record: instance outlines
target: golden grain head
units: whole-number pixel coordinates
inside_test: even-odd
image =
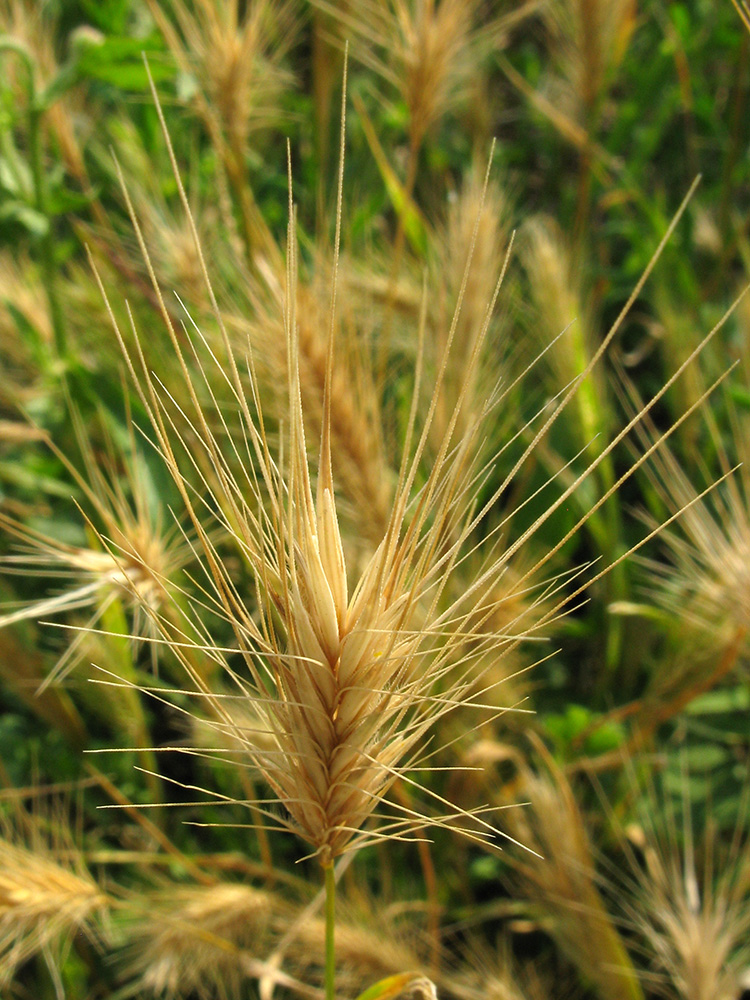
[[[125,950],[124,974],[138,990],[145,990],[159,996],[179,997],[224,998],[240,996],[245,975],[242,962],[242,954],[255,958],[264,953],[273,911],[273,896],[246,885],[222,883],[217,885],[171,888],[135,900],[126,928],[127,942]]]
[[[671,994],[687,1000],[728,1000],[741,994],[741,980],[750,959],[750,899],[748,895],[748,849],[750,845],[747,820],[748,784],[739,797],[737,822],[731,836],[725,838],[718,835],[710,812],[702,823],[694,827],[689,800],[689,774],[683,772],[682,802],[674,803],[665,786],[650,782],[640,798],[637,820],[624,830],[618,823],[615,829],[627,863],[614,877],[625,920],[644,940],[649,976],[664,984]]]
[[[536,853],[516,857],[513,861],[520,891],[531,901],[531,912],[540,918],[542,927],[551,935],[587,981],[595,983],[603,996],[617,996],[634,1000],[643,1000],[638,978],[621,936],[600,892],[599,881],[582,812],[576,800],[573,789],[562,771],[546,754],[548,773],[533,774],[526,766],[522,766],[520,797],[528,801],[527,808],[510,810],[508,820],[513,836]]]
[[[748,472],[748,421],[744,414],[735,411],[731,400],[726,400],[732,416],[733,433],[721,441],[713,427],[712,444],[716,449],[722,480],[708,487],[691,479],[672,449],[661,448],[648,467],[649,478],[657,496],[670,514],[681,511],[679,524],[662,532],[661,538],[668,560],[645,562],[648,574],[644,588],[649,597],[673,614],[673,620],[689,628],[692,644],[698,639],[704,649],[743,647],[750,628],[750,478]],[[655,425],[646,419],[638,430],[643,447],[650,447],[657,433]],[[623,380],[633,406],[641,403],[632,385]],[[706,387],[699,376],[695,390],[698,398],[705,397]],[[703,470],[704,480],[711,477]]]
[[[152,425],[152,434],[189,514],[207,581],[203,598],[232,630],[237,652],[232,657],[197,620],[187,630],[161,625],[205,705],[212,695],[195,670],[185,634],[200,635],[193,651],[223,663],[235,693],[252,699],[264,732],[272,735],[274,748],[248,747],[246,762],[260,769],[283,811],[263,802],[273,821],[298,833],[325,865],[346,850],[384,839],[413,835],[430,822],[485,840],[497,833],[479,809],[469,813],[433,795],[434,814],[424,815],[403,804],[386,805],[383,798],[397,778],[409,782],[427,754],[430,728],[480,689],[488,656],[502,656],[560,612],[565,596],[511,632],[496,633],[489,625],[508,565],[536,532],[596,469],[636,422],[629,423],[519,534],[508,537],[510,517],[491,523],[517,474],[611,342],[679,218],[678,213],[624,309],[576,379],[553,406],[538,413],[528,439],[491,494],[476,500],[505,447],[487,463],[482,450],[495,409],[514,386],[499,385],[479,407],[470,389],[486,343],[504,271],[500,274],[471,347],[439,445],[429,452],[428,441],[456,342],[473,260],[477,223],[437,372],[427,377],[424,367],[428,304],[423,295],[417,334],[418,348],[411,407],[404,419],[402,444],[387,522],[369,562],[355,572],[340,527],[333,466],[334,369],[343,174],[343,119],[338,208],[319,441],[311,449],[302,393],[298,261],[291,177],[283,304],[285,350],[286,416],[273,449],[251,346],[239,357],[217,304],[166,128],[165,135],[186,217],[194,234],[219,339],[210,347],[196,323],[179,333],[167,308],[124,180],[124,193],[183,381],[177,401],[156,379],[135,330],[134,349],[129,350],[101,280],[100,287],[129,370]],[[648,457],[646,453],[586,511],[568,533],[513,582],[520,594],[605,499]],[[250,587],[240,581],[215,541],[218,527],[252,574]],[[217,379],[231,399],[232,421],[239,418],[241,433],[230,435],[212,386]],[[468,585],[459,586],[467,558],[478,548],[482,540],[479,571]],[[198,495],[187,486],[193,472],[207,468]],[[222,719],[221,699],[212,704],[212,717]],[[177,429],[187,423],[192,430],[188,444]],[[670,383],[648,405],[655,405]]]
[[[131,452],[117,455],[111,450],[104,459],[78,413],[72,407],[72,418],[84,464],[83,473],[45,437],[45,442],[65,466],[84,498],[84,525],[93,547],[73,546],[0,513],[0,527],[19,543],[20,552],[4,557],[0,563],[8,574],[34,574],[64,582],[52,595],[0,614],[0,628],[20,621],[72,615],[85,608],[91,613],[86,625],[74,620],[74,637],[45,683],[58,679],[76,664],[86,634],[97,627],[113,602],[120,601],[130,613],[133,640],[154,639],[157,619],[170,605],[170,592],[180,571],[192,558],[191,542],[176,522],[164,525],[165,517],[152,498],[153,492],[146,467],[131,441]],[[157,645],[151,644],[152,653],[156,656]]]
[[[434,124],[464,101],[476,76],[477,65],[489,53],[505,43],[506,28],[526,15],[532,4],[522,4],[519,10],[499,16],[483,16],[482,4],[476,0],[428,0],[418,3],[401,0],[385,3],[369,0],[351,5],[338,4],[327,0],[315,0],[315,6],[330,16],[340,36],[352,40],[354,56],[381,76],[399,92],[409,110],[412,147],[418,148],[427,132]]]
[[[180,68],[196,82],[200,97],[199,110],[206,118],[210,127],[217,120],[224,137],[235,154],[242,151],[251,132],[279,119],[280,96],[291,81],[291,75],[283,68],[283,59],[295,36],[298,16],[292,3],[274,3],[262,0],[243,9],[237,4],[218,4],[209,0],[199,0],[193,5],[177,0],[167,5],[149,0],[149,8]],[[222,135],[213,135],[218,146]]]
[[[94,942],[97,938],[97,927],[109,904],[107,897],[87,871],[81,859],[75,855],[72,862],[63,863],[40,841],[29,847],[9,835],[0,837],[0,982],[8,984],[18,966],[40,951],[65,947],[75,933],[84,933]]]

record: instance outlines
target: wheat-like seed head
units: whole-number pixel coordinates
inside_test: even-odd
[[[55,51],[54,33],[51,29],[52,18],[48,6],[28,0],[3,0],[0,4],[0,33],[8,35],[27,49],[33,62],[36,79],[35,83],[39,91],[51,83],[60,71],[61,66]],[[79,130],[77,117],[81,109],[80,95],[68,92],[58,97],[46,111],[46,119],[55,138],[66,167],[77,177],[85,176],[85,168],[77,134]],[[3,72],[8,74],[8,79],[17,85],[18,92],[25,88],[25,68],[17,73],[18,66],[14,59],[3,59]],[[24,106],[26,99],[25,94],[19,101],[20,106]]]
[[[336,338],[341,352],[332,373],[330,427],[332,457],[337,473],[337,484],[348,503],[348,512],[358,534],[364,538],[369,551],[379,543],[386,526],[394,475],[384,456],[381,415],[367,353],[371,348],[373,312],[360,302],[345,276],[337,316]],[[245,317],[230,317],[236,347],[243,350],[249,338],[255,350],[258,378],[264,388],[265,415],[285,418],[288,408],[286,376],[289,362],[284,322],[285,276],[265,264],[258,264],[263,285],[248,283],[250,321]],[[314,273],[297,284],[297,353],[300,389],[308,434],[319,438],[322,425],[327,365],[328,322],[330,314],[330,286],[333,267],[329,252],[316,254]]]
[[[0,254],[0,297],[2,304],[0,311],[0,344],[4,364],[8,374],[0,383],[0,402],[12,412],[19,404],[27,403],[38,376],[32,357],[31,346],[18,336],[18,328],[13,313],[20,314],[38,333],[43,342],[51,345],[53,336],[48,312],[44,306],[44,292],[39,273],[23,255],[6,252]]]
[[[200,0],[192,5],[179,0],[164,4],[149,1],[149,8],[180,68],[194,77],[199,88],[200,108],[210,127],[216,122],[232,150],[243,150],[251,131],[278,119],[279,96],[291,80],[282,66],[283,58],[294,37],[295,21],[293,4],[262,1],[245,7],[236,0]]]
[[[511,635],[488,630],[498,588],[511,559],[607,456],[636,422],[629,423],[516,538],[503,544],[508,518],[488,528],[488,519],[534,448],[575,394],[579,381],[564,390],[557,406],[541,411],[527,445],[497,486],[482,493],[497,460],[484,463],[481,446],[488,421],[510,387],[501,386],[477,407],[469,392],[491,322],[502,273],[473,342],[442,441],[425,469],[426,447],[455,342],[472,262],[468,258],[441,360],[427,393],[431,403],[420,419],[427,303],[422,297],[414,387],[390,511],[383,535],[367,566],[351,577],[337,512],[332,453],[333,380],[343,173],[343,115],[342,154],[320,440],[311,457],[301,388],[297,264],[291,177],[284,306],[287,414],[278,450],[272,450],[251,343],[239,358],[215,298],[166,128],[165,135],[185,213],[193,230],[222,350],[211,345],[188,315],[180,337],[167,307],[123,179],[123,189],[183,382],[178,398],[155,378],[134,327],[135,349],[129,352],[100,279],[99,284],[127,364],[153,428],[153,437],[189,513],[207,580],[200,603],[222,617],[233,633],[235,649],[222,648],[196,613],[187,631],[162,618],[163,633],[214,718],[221,719],[221,703],[192,665],[191,649],[222,663],[237,693],[251,699],[274,745],[271,751],[247,742],[247,762],[263,773],[283,811],[275,820],[298,833],[326,866],[344,851],[434,822],[484,840],[496,832],[479,809],[467,813],[433,794],[444,815],[426,817],[401,804],[384,811],[383,798],[397,777],[413,783],[412,772],[425,755],[430,727],[474,693],[481,709],[482,661],[502,654],[559,612],[563,599]],[[573,533],[649,455],[645,453],[515,585],[521,591]],[[581,377],[588,376],[612,339],[678,218],[678,214],[624,309],[586,365]],[[250,587],[241,582],[215,542],[216,523],[252,574]],[[479,526],[484,528],[478,574],[462,589],[454,586],[469,555],[480,546]],[[230,397],[242,431],[230,435],[215,386]],[[183,440],[178,427],[190,428],[190,445]],[[646,405],[654,406],[671,382]]]
[[[689,628],[695,653],[694,639],[702,637],[703,651],[713,655],[716,649],[734,645],[743,648],[750,628],[750,487],[747,417],[728,400],[732,433],[723,438],[708,413],[709,431],[722,475],[720,483],[708,494],[691,480],[677,454],[668,448],[660,449],[647,471],[656,495],[668,511],[683,511],[677,526],[662,533],[662,540],[670,561],[650,561],[645,564],[649,572],[647,592],[673,616],[674,621]],[[651,419],[645,419],[638,431],[642,444],[648,447],[658,432]],[[623,376],[623,396],[631,408],[637,408],[641,402],[635,387]],[[706,387],[699,372],[693,372],[696,394],[703,395]],[[713,474],[703,467],[702,478],[710,483]]]
[[[550,773],[536,775],[526,768],[522,770],[522,796],[529,801],[527,809],[511,811],[508,820],[514,836],[537,853],[514,860],[522,891],[536,904],[542,917],[542,923],[587,980],[595,984],[602,995],[644,1000],[635,971],[597,885],[598,879],[582,815],[570,785],[561,770],[549,760]]]
[[[605,96],[614,74],[623,59],[636,24],[637,6],[636,0],[552,0],[540,8],[552,36],[562,75],[559,99],[577,121],[586,126],[590,124],[590,117]]]
[[[179,997],[221,998],[240,997],[246,974],[240,957],[244,954],[253,958],[261,957],[266,950],[276,902],[271,894],[240,884],[220,883],[207,886],[178,887],[149,894],[135,902],[127,924],[127,944],[125,954],[125,973],[139,992],[144,989],[158,996]]]
[[[40,951],[64,946],[75,933],[82,932],[96,941],[96,924],[109,907],[109,900],[85,868],[82,860],[66,841],[65,854],[73,859],[64,863],[56,858],[56,852],[39,836],[33,836],[31,845],[24,843],[4,824],[0,839],[0,983],[8,984],[18,966]]]
[[[419,148],[429,128],[466,98],[476,74],[477,62],[504,43],[508,28],[527,14],[536,4],[523,2],[514,12],[481,20],[482,4],[477,0],[367,0],[350,5],[332,0],[315,0],[315,5],[337,22],[341,36],[353,39],[354,55],[395,87],[405,101],[410,117],[410,141],[413,148]]]
[[[57,680],[75,665],[87,630],[95,628],[113,601],[119,600],[132,611],[134,640],[155,636],[154,619],[171,601],[168,592],[181,568],[193,558],[190,541],[176,525],[165,525],[162,511],[154,509],[149,492],[146,469],[131,437],[129,455],[116,454],[110,441],[107,459],[95,455],[94,446],[79,413],[71,406],[71,418],[86,470],[83,474],[51,441],[46,442],[66,468],[83,494],[89,513],[86,517],[93,544],[90,548],[68,544],[0,513],[0,527],[22,544],[24,552],[4,557],[0,563],[8,573],[32,573],[73,582],[55,594],[0,615],[0,628],[23,620],[40,619],[90,608],[94,614],[63,654],[45,683]]]
[[[704,820],[694,826],[689,787],[690,775],[683,771],[681,803],[668,794],[666,785],[649,780],[638,806],[638,817],[625,828],[611,815],[626,862],[613,876],[628,926],[640,936],[656,990],[664,996],[677,996],[682,1000],[730,1000],[743,992],[741,982],[750,958],[750,870],[748,862],[750,843],[747,820],[748,786],[746,782],[738,803],[738,816],[734,830],[726,837],[720,837],[709,806]]]

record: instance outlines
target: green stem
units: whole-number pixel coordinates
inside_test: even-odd
[[[55,263],[54,236],[52,229],[52,222],[47,213],[46,182],[44,172],[41,144],[42,110],[33,104],[29,110],[29,132],[30,154],[36,210],[47,220],[47,228],[42,240],[41,254],[44,277],[49,305],[56,351],[59,358],[65,358],[67,349],[67,340],[63,315],[57,290],[57,271]]]
[[[329,862],[324,868],[325,876],[325,891],[326,895],[325,904],[325,996],[326,1000],[335,1000],[335,903],[336,883],[333,863]]]

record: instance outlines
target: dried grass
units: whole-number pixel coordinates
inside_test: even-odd
[[[41,832],[41,827],[28,821],[16,828],[4,822],[0,842],[0,984],[9,985],[17,967],[42,951],[49,962],[55,962],[76,934],[82,933],[95,944],[99,936],[98,927],[110,904],[109,899],[89,873],[61,819],[57,816],[53,840]]]
[[[497,541],[502,522],[491,530],[478,576],[460,593],[452,588],[476,542],[474,533],[505,493],[525,459],[575,395],[579,380],[569,387],[500,484],[477,510],[475,497],[490,468],[479,457],[487,423],[504,394],[499,390],[477,412],[468,392],[488,334],[500,282],[484,314],[440,449],[422,479],[422,461],[454,345],[472,264],[468,259],[440,367],[428,393],[431,402],[418,432],[416,422],[422,390],[426,301],[422,307],[414,391],[392,505],[383,538],[364,570],[351,581],[337,513],[333,476],[332,429],[337,302],[336,263],[329,316],[322,421],[317,463],[310,460],[301,384],[298,277],[293,205],[290,200],[284,311],[288,413],[285,433],[276,454],[270,447],[252,353],[244,359],[248,381],[243,377],[201,255],[201,266],[223,348],[217,354],[194,324],[187,350],[166,308],[130,199],[131,216],[184,382],[179,401],[155,380],[139,340],[131,355],[109,304],[110,316],[157,443],[191,519],[209,583],[203,599],[231,628],[240,657],[234,665],[198,620],[191,625],[204,639],[196,644],[162,620],[163,633],[200,696],[221,719],[221,706],[191,663],[190,649],[222,662],[236,693],[252,698],[275,750],[250,749],[248,763],[257,766],[285,811],[273,820],[301,835],[326,867],[342,852],[375,841],[403,837],[432,822],[483,840],[497,832],[476,810],[449,809],[441,815],[426,816],[398,804],[381,809],[385,794],[399,776],[406,781],[425,754],[427,735],[437,721],[468,700],[481,706],[482,666],[491,652],[499,657],[540,624],[525,623],[517,636],[485,631],[497,589],[513,556],[598,466],[634,424],[636,417],[507,548]],[[213,541],[209,521],[214,518],[253,573],[255,594],[242,593]],[[212,385],[219,380],[241,418],[241,436],[229,436]],[[187,484],[201,466],[179,434],[178,423],[192,428],[190,443],[201,449],[212,478],[202,477],[203,497]],[[591,373],[654,265],[654,257],[621,314],[586,365],[582,378]],[[573,533],[648,456],[648,452],[579,519]],[[560,549],[568,534],[517,582],[520,588]],[[342,151],[334,263],[339,256],[343,173]],[[179,192],[199,249],[199,240],[170,146]],[[554,617],[564,600],[539,617]],[[679,373],[647,404],[652,407]],[[433,792],[439,810],[448,804]],[[212,404],[202,405],[199,390]]]
[[[734,832],[729,838],[720,838],[709,810],[703,825],[694,831],[689,798],[689,776],[684,773],[681,816],[664,791],[650,783],[642,800],[639,820],[623,830],[618,824],[619,837],[630,871],[616,879],[625,888],[619,894],[629,926],[640,936],[650,965],[648,977],[656,994],[688,1000],[731,1000],[742,994],[742,978],[750,961],[750,842],[747,822],[748,788],[747,781],[739,805],[739,816]]]
[[[139,455],[132,434],[127,454],[118,453],[111,441],[105,441],[109,452],[95,454],[95,446],[79,413],[71,405],[71,419],[85,469],[82,473],[50,440],[46,442],[65,467],[85,499],[90,514],[86,519],[93,546],[89,548],[68,544],[0,513],[0,526],[27,550],[1,559],[6,572],[42,574],[48,579],[72,580],[74,584],[47,598],[35,601],[0,616],[0,628],[25,620],[37,620],[88,608],[94,611],[86,626],[80,629],[45,683],[59,679],[77,663],[87,634],[98,626],[112,604],[119,600],[132,611],[133,639],[154,637],[154,619],[164,606],[170,608],[177,598],[177,573],[192,557],[191,543],[176,524],[164,525],[164,513],[155,502],[147,467]]]
[[[255,203],[247,177],[248,140],[252,134],[277,122],[281,116],[280,97],[291,84],[291,75],[284,67],[284,57],[294,42],[298,18],[294,4],[264,0],[246,6],[235,0],[199,0],[191,5],[181,0],[170,0],[169,4],[148,0],[149,9],[180,69],[196,84],[195,101],[226,171],[230,186],[238,202],[243,223],[243,236],[250,259],[274,253],[274,244],[270,232]],[[231,220],[231,211],[225,206],[225,220]]]
[[[132,903],[132,909],[126,929],[127,945],[123,958],[123,975],[131,984],[133,992],[145,990],[152,994],[172,998],[182,997],[219,998],[223,1000],[240,997],[249,972],[243,964],[243,957],[259,959],[267,948],[274,910],[278,904],[270,894],[245,885],[228,883],[207,886],[175,887],[143,896]]]
[[[517,856],[512,859],[521,892],[530,900],[535,917],[579,971],[584,981],[592,984],[601,996],[643,1000],[643,992],[638,977],[619,933],[598,888],[598,878],[583,817],[570,786],[561,770],[548,759],[548,773],[537,775],[526,769],[522,770],[520,796],[528,801],[526,808],[510,810],[508,818],[514,837],[535,852],[536,856]]]

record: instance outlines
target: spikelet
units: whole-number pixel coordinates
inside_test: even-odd
[[[477,505],[478,489],[490,469],[479,457],[488,419],[503,396],[499,390],[475,412],[466,392],[482,354],[503,273],[484,314],[442,443],[424,473],[422,462],[454,342],[472,261],[468,258],[441,365],[429,387],[431,404],[417,427],[427,306],[422,306],[414,390],[388,522],[379,545],[363,570],[350,580],[338,518],[333,478],[331,421],[337,293],[335,264],[328,335],[323,413],[317,462],[309,458],[300,378],[295,219],[290,193],[284,314],[288,413],[278,453],[272,453],[252,354],[237,358],[203,263],[204,276],[224,348],[220,357],[193,324],[189,349],[184,348],[162,296],[135,213],[130,213],[184,382],[178,401],[157,383],[139,340],[129,353],[103,284],[99,284],[130,372],[152,424],[154,438],[188,510],[211,588],[204,598],[231,628],[238,652],[230,657],[205,628],[196,649],[223,663],[236,693],[253,699],[264,729],[273,735],[274,751],[250,747],[247,762],[259,768],[284,811],[273,819],[301,836],[326,867],[345,850],[414,832],[414,828],[436,822],[482,840],[497,832],[480,814],[453,808],[432,817],[403,806],[380,807],[389,788],[400,776],[407,781],[425,753],[429,731],[437,721],[482,688],[481,663],[488,654],[500,656],[524,637],[485,631],[497,588],[511,559],[630,430],[630,425],[506,547],[496,542],[500,524],[486,537],[480,572],[464,589],[455,585],[466,557],[477,545],[476,531],[502,499],[519,468],[574,394],[578,383],[569,388],[499,485]],[[222,435],[223,417],[210,421],[198,391],[213,401],[216,379],[232,395],[242,434]],[[209,531],[214,517],[253,574],[253,588],[239,590],[230,562],[220,556]],[[191,665],[184,633],[162,620],[164,634],[183,663],[199,697],[211,703],[211,693]],[[192,452],[197,448],[213,471],[205,498],[193,494],[187,478],[202,467]],[[343,121],[334,263],[339,255],[343,174]],[[587,376],[616,333],[627,305],[585,368]],[[198,246],[197,234],[164,125],[178,188]],[[531,576],[565,543],[563,538],[524,575]],[[178,419],[194,428],[188,447],[180,440]],[[654,264],[655,257],[630,297],[634,301]],[[436,810],[449,805],[435,793]],[[216,719],[222,716],[218,698],[213,707]],[[466,407],[468,420],[456,434]]]
[[[343,349],[332,374],[330,429],[332,457],[339,482],[357,531],[373,548],[380,540],[387,524],[389,499],[395,476],[385,460],[381,416],[366,352],[370,349],[373,323],[373,308],[355,307],[356,297],[344,276],[340,298],[343,302],[337,313],[337,341]],[[241,317],[228,317],[233,330],[237,331],[236,343],[243,348],[249,338],[257,357],[256,371],[263,390],[265,413],[285,416],[288,407],[286,377],[289,362],[283,314],[285,276],[261,264],[262,288],[255,292],[253,284],[249,284],[251,322]],[[308,433],[318,438],[322,427],[327,365],[327,328],[330,306],[330,285],[333,266],[329,254],[317,253],[312,274],[305,280],[298,280],[297,295],[299,382]]]
[[[482,334],[485,308],[491,300],[497,277],[497,262],[506,251],[510,240],[510,212],[507,198],[497,182],[484,183],[484,172],[476,162],[465,179],[461,189],[449,207],[445,223],[436,231],[430,248],[431,266],[430,287],[437,290],[430,303],[430,347],[436,369],[444,352],[456,302],[459,295],[464,264],[470,256],[472,262],[454,337],[454,346],[448,356],[449,364],[433,422],[433,442],[441,442],[449,424],[459,387],[470,373],[474,381],[467,389],[468,400],[457,433],[461,434],[465,424],[491,394],[502,375],[505,350],[497,331],[499,317],[493,318],[493,327],[487,340],[481,365],[470,365],[476,338]],[[497,414],[497,423],[501,425],[504,414]]]
[[[508,818],[514,836],[537,854],[516,858],[514,862],[521,890],[533,903],[543,928],[548,931],[568,958],[575,964],[584,980],[595,985],[600,995],[643,1000],[643,992],[621,937],[607,909],[597,884],[598,879],[583,818],[569,783],[560,769],[548,759],[549,774],[536,775],[527,768],[522,769],[521,796],[528,800],[527,808],[509,811]]]
[[[481,21],[482,4],[477,0],[419,0],[368,0],[351,5],[331,0],[315,0],[315,5],[338,21],[341,36],[353,39],[354,55],[397,89],[405,102],[410,115],[410,141],[413,148],[419,148],[428,129],[441,118],[465,100],[475,77],[478,62],[502,42],[507,27],[525,15],[532,4],[521,4],[517,12]]]
[[[16,967],[43,950],[50,961],[55,951],[66,946],[75,934],[82,933],[95,942],[98,936],[97,926],[109,905],[109,900],[88,872],[81,857],[72,847],[69,835],[65,836],[58,820],[58,844],[53,846],[33,827],[30,844],[23,843],[15,831],[4,823],[0,839],[0,984],[6,985],[12,980]],[[65,848],[65,863],[56,857],[59,848]]]
[[[55,50],[53,24],[49,7],[29,0],[3,0],[0,4],[0,33],[9,35],[29,52],[38,75],[37,84],[41,88],[49,85],[61,69]],[[56,100],[46,112],[46,118],[54,135],[66,167],[77,179],[86,179],[86,171],[77,133],[81,116],[81,100],[75,93],[68,92]],[[4,72],[8,72],[10,81],[17,83],[19,92],[24,92],[18,103],[22,106],[26,99],[24,74],[25,68],[17,74],[12,60],[4,60]]]
[[[716,453],[722,481],[708,492],[704,484],[712,479],[706,468],[702,470],[703,483],[692,481],[677,453],[669,448],[660,449],[648,469],[649,478],[657,496],[668,512],[682,511],[678,525],[663,532],[661,538],[669,560],[646,562],[650,574],[646,592],[667,610],[675,621],[688,628],[692,644],[697,639],[704,652],[736,646],[735,655],[744,645],[750,626],[750,477],[748,471],[748,417],[728,400],[731,433],[722,437],[714,423],[709,419],[709,434]],[[658,430],[652,421],[644,420],[638,431],[643,447],[649,446]],[[702,373],[696,369],[692,373],[695,395],[699,398],[706,394]],[[630,407],[640,406],[640,399],[633,385],[623,379]],[[740,304],[739,316],[748,315],[746,295]],[[748,356],[742,359],[747,371]]]
[[[247,181],[246,162],[249,136],[280,118],[280,96],[291,83],[291,75],[283,66],[284,57],[295,37],[298,18],[293,4],[261,0],[250,5],[241,5],[235,0],[203,0],[190,4],[180,0],[172,0],[169,4],[148,0],[148,7],[181,71],[196,84],[194,97],[198,112],[205,123],[240,208],[245,243],[249,254],[273,255],[275,247],[268,227],[256,205]],[[232,213],[225,207],[225,219],[230,219]]]
[[[167,997],[234,998],[242,995],[242,986],[248,975],[242,956],[257,960],[266,948],[273,916],[274,898],[267,893],[242,884],[221,883],[207,886],[173,887],[134,900],[126,927],[127,941],[123,959],[123,974],[130,982],[133,993],[145,990],[154,995]]]
[[[131,436],[129,453],[117,456],[111,443],[107,460],[95,455],[94,446],[80,415],[71,405],[71,419],[85,467],[84,475],[50,441],[46,442],[66,468],[85,498],[91,517],[87,524],[93,536],[92,547],[74,546],[27,526],[0,512],[0,527],[22,544],[25,552],[4,557],[0,563],[8,573],[31,573],[71,580],[72,584],[57,593],[0,615],[0,628],[22,621],[66,614],[85,608],[94,610],[86,628],[79,631],[46,682],[57,679],[76,663],[86,632],[98,624],[112,602],[119,600],[132,611],[133,636],[136,640],[154,635],[153,620],[165,605],[172,606],[167,592],[178,572],[192,557],[190,544],[177,525],[165,526],[163,512],[155,506],[149,489],[148,474]]]
[[[45,305],[43,284],[36,268],[22,255],[3,252],[0,256],[0,357],[5,376],[0,380],[0,405],[8,412],[14,412],[19,405],[27,405],[36,394],[39,381],[38,365],[33,356],[32,348],[25,338],[19,337],[16,317],[29,324],[44,344],[51,345],[54,340],[49,315]]]
[[[551,392],[574,380],[577,373],[586,366],[595,349],[594,339],[595,333],[591,307],[582,287],[580,266],[553,220],[537,216],[524,223],[521,244],[534,313],[530,329],[538,350],[547,350],[545,358],[552,376],[550,382]],[[576,398],[575,417],[570,414],[579,448],[591,443],[606,426],[607,410],[600,372],[595,372],[589,383],[581,387]]]
[[[549,1000],[553,997],[570,995],[562,991],[558,977],[553,993],[551,982],[543,974],[538,959],[521,967],[513,960],[510,942],[503,940],[489,944],[480,938],[469,937],[468,943],[462,945],[460,952],[460,962],[456,963],[456,956],[451,956],[452,961],[446,961],[444,974],[438,980],[441,997],[443,989],[459,1000]]]
[[[542,13],[553,40],[553,48],[561,70],[554,102],[583,126],[591,124],[591,116],[596,113],[624,56],[636,24],[636,0],[553,0],[542,6]]]
[[[750,897],[748,884],[750,840],[747,820],[748,794],[747,781],[739,798],[737,824],[729,837],[719,837],[709,808],[703,821],[694,829],[689,798],[689,775],[685,770],[682,777],[682,803],[669,798],[665,784],[649,783],[638,806],[638,818],[625,828],[615,820],[615,831],[627,863],[612,875],[627,925],[640,936],[649,966],[647,974],[661,987],[660,992],[686,1000],[729,1000],[742,994],[742,980],[750,961]]]

